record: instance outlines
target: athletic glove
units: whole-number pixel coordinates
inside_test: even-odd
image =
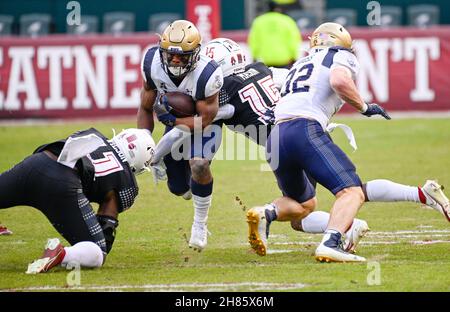
[[[152,163],[150,166],[151,171],[153,176],[153,178],[155,185],[157,185],[159,181],[163,181],[167,180],[166,167],[162,159],[157,163]]]
[[[364,115],[368,117],[370,117],[373,115],[380,115],[384,117],[385,119],[390,120],[391,118],[384,108],[379,105],[374,103],[370,104],[367,104],[366,102],[367,107],[365,111],[361,112]]]
[[[159,101],[157,101],[153,108],[157,116],[158,120],[162,123],[167,126],[172,127],[175,125],[176,117],[172,114],[169,112],[173,109],[172,108],[169,104],[165,95],[162,95]]]
[[[263,117],[264,121],[269,125],[273,125],[275,122],[275,118],[274,111],[271,109],[267,109]]]
[[[106,245],[106,252],[109,253],[115,240],[116,230],[119,224],[118,220],[112,217],[104,215],[96,215],[96,217],[105,237]]]

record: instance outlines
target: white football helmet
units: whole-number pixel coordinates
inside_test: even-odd
[[[240,73],[244,71],[247,64],[244,51],[242,49],[236,42],[230,39],[226,38],[218,38],[211,41],[202,49],[201,53],[213,59],[220,65],[223,72],[223,76],[226,77],[230,75]]]
[[[129,128],[131,129],[126,129],[116,135],[111,139],[124,155],[134,174],[137,175],[145,171],[150,171],[149,167],[155,152],[155,143],[149,130],[145,129],[141,129]]]

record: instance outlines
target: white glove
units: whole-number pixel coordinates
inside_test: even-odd
[[[163,181],[167,180],[166,167],[163,161],[164,160],[162,160],[157,163],[154,163],[150,165],[151,173],[152,171],[153,178],[155,185],[157,185],[159,181]]]

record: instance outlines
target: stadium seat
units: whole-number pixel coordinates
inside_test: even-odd
[[[51,18],[50,14],[26,14],[20,16],[20,32],[21,36],[37,37],[39,36],[46,35],[50,32]]]
[[[181,19],[182,18],[180,14],[174,13],[155,13],[157,14],[152,14],[149,18],[149,30],[153,32],[162,33],[165,28],[172,22],[175,20]]]
[[[13,20],[13,16],[7,15],[0,15],[0,36],[7,36],[12,34],[12,28]]]
[[[423,28],[430,26],[439,24],[439,17],[440,13],[438,5],[432,5],[424,4],[422,5],[412,5],[407,8],[408,20],[408,24],[414,26],[418,27]]]
[[[352,9],[328,9],[326,13],[326,21],[329,22],[333,22],[338,23],[345,27],[353,26],[356,25],[356,17],[357,15],[356,10]]]
[[[98,32],[98,18],[97,16],[85,15],[81,15],[81,18],[80,25],[67,25],[67,33],[75,35],[78,35],[93,34]]]
[[[103,32],[112,34],[117,35],[121,35],[119,34],[133,32],[135,28],[135,17],[134,13],[128,12],[110,12],[104,14],[103,21]]]
[[[386,6],[382,5],[381,8],[380,26],[384,28],[399,26],[402,24],[402,11],[401,7],[391,6]]]
[[[316,28],[319,24],[319,19],[317,15],[313,11],[297,10],[289,10],[291,11],[286,11],[286,14],[292,17],[296,22],[300,30]]]

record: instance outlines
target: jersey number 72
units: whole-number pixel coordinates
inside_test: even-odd
[[[286,78],[287,81],[282,89],[281,95],[282,97],[289,93],[308,92],[310,87],[302,82],[307,81],[310,77],[315,66],[311,63],[307,63],[298,69],[296,68],[291,69]]]

